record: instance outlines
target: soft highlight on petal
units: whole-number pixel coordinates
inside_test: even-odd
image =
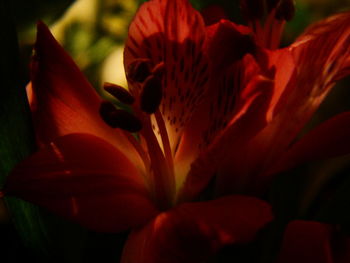
[[[28,87],[31,99],[30,103],[33,116],[34,126],[40,146],[49,143],[56,138],[70,133],[79,132],[89,133],[105,139],[121,150],[131,159],[136,163],[140,162],[139,158],[120,130],[111,128],[103,122],[99,114],[99,110],[101,99],[69,56],[57,42],[51,34],[48,28],[40,21],[37,27],[38,32],[35,47],[35,53],[32,60],[31,69],[31,75],[32,85]]]
[[[5,193],[18,197],[43,207],[65,218],[76,222],[92,230],[106,232],[119,232],[143,224],[158,213],[151,200],[145,183],[135,167],[124,155],[110,144],[100,138],[87,134],[70,134],[57,139],[18,165],[9,176],[5,186]]]
[[[269,222],[272,220],[272,216],[270,206],[265,202],[255,198],[242,196],[230,196],[208,202],[192,203],[185,203],[176,207],[170,211],[159,214],[156,218],[143,228],[135,230],[131,233],[124,249],[122,263],[134,262],[145,263],[160,263],[164,262],[171,263],[190,263],[203,262],[209,256],[215,253],[224,246],[229,244],[242,243],[248,242],[253,239],[257,232]]]

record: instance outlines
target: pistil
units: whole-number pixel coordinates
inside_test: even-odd
[[[145,139],[147,146],[149,155],[151,160],[152,178],[153,185],[154,189],[155,199],[160,209],[167,209],[173,205],[175,193],[175,180],[170,168],[161,149],[157,139],[153,131],[151,123],[150,116],[147,117],[144,123],[144,127],[141,132]]]

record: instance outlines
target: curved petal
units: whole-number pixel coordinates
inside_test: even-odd
[[[299,66],[299,71],[301,80],[308,80],[307,84],[317,83],[316,81],[321,79],[325,82],[332,82],[336,81],[350,73],[350,13],[349,11],[328,18],[309,27],[297,40],[291,47],[296,61]],[[323,87],[315,87],[312,89],[318,89]],[[323,52],[314,52],[318,50]]]
[[[281,120],[291,118],[292,121],[288,120],[289,123],[295,123],[297,127],[294,132],[290,133],[287,144],[291,141],[310,118],[333,86],[335,81],[338,80],[340,75],[344,76],[348,73],[350,53],[350,12],[331,17],[312,26],[289,48],[295,62],[297,72],[294,80],[282,95],[276,107],[283,110]],[[284,122],[279,125],[289,127]]]
[[[250,28],[240,25],[238,25],[228,20],[222,20],[206,28],[207,34],[208,39],[205,46],[207,52],[210,60],[213,61],[213,66],[212,70],[216,73],[220,74],[223,71],[233,63],[241,59],[248,53],[255,54],[256,46],[252,37],[252,32]]]
[[[282,155],[280,159],[267,174],[274,174],[294,167],[301,163],[329,158],[350,153],[350,142],[349,138],[350,130],[350,112],[344,112],[326,121],[315,128],[308,133],[293,145],[286,153]]]
[[[5,193],[11,195],[22,198],[28,201],[44,207],[54,213],[78,223],[95,231],[112,232],[119,232],[144,223],[157,214],[155,207],[150,199],[144,182],[134,165],[118,150],[104,140],[89,134],[70,134],[57,139],[18,165],[9,176],[5,186]]]
[[[122,262],[125,263],[159,263],[163,262],[174,263],[187,263],[204,262],[205,259],[216,252],[222,247],[229,244],[248,242],[253,239],[257,232],[269,222],[272,220],[272,216],[270,206],[265,202],[255,198],[242,196],[230,196],[208,202],[194,203],[184,203],[167,212],[162,213],[158,216],[146,226],[138,230],[132,232],[124,248]]]
[[[189,4],[188,0],[171,0],[165,1],[157,0],[153,0],[143,4],[140,8],[129,28],[129,35],[126,44],[124,58],[125,69],[128,70],[130,64],[137,59],[146,58],[150,60],[153,66],[164,61],[163,96],[162,101],[159,109],[163,116],[169,137],[172,150],[174,154],[176,148],[182,131],[189,119],[195,107],[199,104],[206,89],[209,71],[208,66],[208,60],[203,51],[206,35],[204,22],[200,14]],[[132,91],[141,86],[136,85],[129,80]],[[138,93],[134,91],[135,95]]]
[[[235,174],[230,172],[216,176],[216,183],[219,188],[219,194],[230,194],[232,189],[236,186],[236,179],[241,177],[241,173],[252,160],[242,153],[245,151],[246,146],[257,133],[267,125],[266,113],[270,104],[274,82],[259,75],[257,75],[248,83],[246,89],[241,95],[241,99],[242,105],[230,121],[225,129],[218,134],[210,145],[195,161],[192,165],[183,187],[179,195],[179,199],[189,200],[201,192],[208,183],[214,174],[227,165],[230,171],[235,170]]]
[[[207,28],[207,33],[208,39],[205,46],[205,50],[211,62],[211,76],[209,80],[209,86],[202,103],[196,108],[188,124],[185,128],[176,155],[177,168],[178,168],[177,174],[187,175],[190,165],[198,155],[203,150],[212,142],[214,137],[223,130],[245,102],[245,99],[240,98],[240,93],[256,75],[260,74],[260,68],[251,54],[255,52],[255,46],[250,35],[251,32],[249,28],[235,24],[226,20],[221,21]]]
[[[220,5],[216,4],[211,4],[206,7],[200,10],[201,14],[202,15],[206,25],[207,26],[214,24],[218,22],[222,19],[228,19],[228,15],[226,10]]]
[[[289,224],[285,232],[281,250],[277,262],[280,263],[311,263],[309,262],[318,263],[333,263],[331,247],[330,241],[332,232],[330,225],[323,224],[323,223],[307,221],[294,221]]]
[[[213,128],[209,125],[215,122],[213,120],[228,118],[232,117],[237,99],[238,94],[247,83],[252,75],[256,74],[259,70],[258,66],[252,56],[247,55],[247,53],[254,53],[255,47],[252,38],[249,36],[250,32],[249,28],[237,25],[227,20],[223,20],[207,28],[207,34],[208,38],[205,45],[205,51],[208,55],[211,66],[211,76],[209,80],[209,86],[202,103],[196,108],[191,120],[184,131],[184,137],[190,137],[189,142],[196,141],[197,145],[193,146],[191,144],[190,148],[198,148],[198,144],[202,143],[209,138],[204,138],[204,133]],[[189,148],[182,142],[178,149],[181,151],[181,147]],[[220,122],[228,121],[227,119]]]
[[[276,64],[276,85],[286,82],[283,89],[275,89],[268,116],[271,120],[266,127],[255,136],[243,150],[235,162],[240,165],[227,164],[227,166],[238,167],[239,171],[233,173],[245,178],[241,184],[253,192],[264,190],[267,184],[271,178],[265,176],[267,172],[287,149],[317,109],[338,78],[340,71],[343,76],[350,53],[350,29],[349,25],[350,13],[344,13],[314,25],[295,43],[285,51],[285,53],[269,59]],[[289,58],[286,62],[284,58]]]
[[[31,71],[32,86],[28,85],[28,93],[32,110],[34,127],[40,144],[47,144],[57,137],[76,132],[90,133],[105,139],[121,150],[131,159],[136,163],[139,159],[132,147],[125,138],[123,134],[120,130],[111,128],[103,122],[99,114],[99,110],[101,99],[69,56],[57,42],[51,34],[48,28],[43,23],[39,22],[37,28],[38,32],[35,47],[35,53],[32,60]]]

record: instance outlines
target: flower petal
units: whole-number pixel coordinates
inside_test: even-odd
[[[201,15],[202,15],[206,25],[207,26],[214,24],[218,22],[222,19],[228,19],[228,15],[226,11],[221,5],[215,4],[211,4],[201,9]]]
[[[191,165],[191,169],[188,175],[179,195],[179,199],[189,200],[202,191],[215,173],[225,165],[229,166],[229,171],[235,170],[238,173],[226,173],[216,177],[216,182],[218,187],[223,189],[219,190],[219,194],[228,194],[233,192],[225,190],[231,190],[235,185],[235,179],[241,176],[240,171],[245,169],[247,164],[252,160],[245,155],[242,155],[246,146],[254,136],[264,128],[267,122],[266,117],[266,113],[270,104],[274,82],[260,75],[257,75],[251,79],[247,85],[246,90],[240,94],[240,100],[242,105],[222,132],[216,136],[214,140],[206,150],[202,152],[198,159]],[[240,162],[244,164],[243,168]]]
[[[126,43],[124,61],[126,70],[128,70],[130,64],[137,59],[145,58],[149,59],[154,66],[160,62],[164,62],[163,94],[162,102],[160,106],[160,110],[163,116],[170,139],[171,147],[174,153],[180,137],[183,128],[188,121],[195,107],[199,104],[206,89],[208,78],[208,61],[203,51],[205,40],[205,26],[201,15],[189,4],[188,0],[170,0],[166,1],[152,0],[142,5],[130,26],[129,31],[129,35]],[[128,79],[132,91],[141,87]]]
[[[267,174],[274,174],[294,167],[301,163],[330,158],[333,157],[350,153],[350,142],[349,138],[350,130],[350,112],[344,112],[324,122],[309,132],[292,146],[286,153],[282,155],[280,160],[275,165]]]
[[[208,39],[206,45],[206,51],[211,61],[213,61],[213,70],[219,74],[223,71],[233,63],[241,59],[248,53],[255,53],[256,47],[252,37],[252,31],[247,27],[239,25],[227,20],[222,20],[206,28],[207,32]]]
[[[211,62],[211,76],[209,80],[209,87],[204,97],[203,101],[195,110],[190,121],[186,126],[176,154],[177,170],[177,174],[181,174],[186,175],[191,164],[201,151],[202,151],[212,142],[214,137],[224,129],[233,117],[245,103],[245,98],[240,101],[240,93],[243,88],[247,86],[251,79],[259,73],[260,69],[252,55],[248,54],[254,52],[255,48],[252,38],[249,35],[251,32],[249,28],[237,25],[229,21],[223,20],[207,28],[208,40],[206,44],[206,51]],[[177,178],[179,182],[182,179]]]
[[[287,149],[314,113],[339,77],[339,73],[344,74],[350,54],[350,29],[349,25],[350,13],[345,13],[319,23],[312,27],[295,43],[287,49],[281,50],[288,53],[269,58],[276,66],[276,86],[284,82],[287,84],[275,90],[267,117],[271,120],[266,127],[251,139],[235,161],[240,166],[229,164],[227,165],[241,169],[233,173],[245,178],[241,183],[230,184],[236,186],[245,184],[249,191],[254,193],[264,191],[271,178],[265,176],[267,172]],[[292,56],[292,61],[289,57],[288,51]],[[288,59],[287,67],[284,57]]]
[[[51,34],[48,28],[43,23],[39,22],[38,27],[37,40],[35,46],[35,53],[33,57],[31,68],[31,73],[32,85],[28,85],[28,94],[30,99],[34,125],[38,139],[40,144],[47,144],[57,137],[76,132],[90,133],[105,139],[121,150],[131,159],[136,163],[139,159],[132,147],[125,138],[123,134],[120,130],[111,128],[103,122],[99,114],[99,110],[101,99],[69,56],[57,42]]]
[[[281,96],[276,107],[280,109],[284,109],[280,119],[287,119],[292,116],[292,120],[288,123],[295,123],[296,128],[294,132],[291,132],[286,144],[290,143],[300,130],[310,118],[333,86],[335,81],[349,73],[350,43],[350,12],[328,18],[310,27],[289,49],[294,59],[297,71],[293,84],[291,80],[290,85]],[[284,123],[280,126],[289,126]]]
[[[280,263],[311,263],[309,262],[318,263],[333,263],[330,239],[331,241],[331,229],[330,225],[322,224],[324,223],[305,221],[294,221],[289,224],[285,232],[282,247],[277,262]]]
[[[306,84],[317,83],[316,80],[323,79],[324,82],[334,82],[347,75],[350,74],[350,12],[345,12],[328,18],[309,27],[297,40],[291,47],[294,53],[297,64],[299,64],[300,81],[307,80]],[[317,50],[322,50],[322,52],[314,52]],[[314,87],[314,89],[321,88],[323,87]]]
[[[5,186],[5,193],[19,197],[46,208],[54,213],[78,223],[95,231],[119,232],[141,224],[158,214],[150,198],[144,182],[134,165],[118,150],[104,140],[89,134],[70,134],[57,139],[18,165],[9,176]]]
[[[122,262],[156,263],[160,262],[177,263],[189,262],[193,263],[198,262],[204,262],[205,259],[216,252],[225,245],[231,244],[248,242],[253,239],[257,232],[269,222],[272,218],[270,207],[267,203],[256,198],[241,196],[230,196],[208,202],[194,203],[184,203],[167,212],[160,214],[146,226],[138,230],[132,232],[125,246],[123,255]]]

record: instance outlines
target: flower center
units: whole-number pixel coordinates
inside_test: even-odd
[[[174,204],[175,196],[175,187],[174,164],[169,138],[165,123],[162,115],[158,108],[161,102],[163,89],[162,85],[163,71],[163,62],[153,67],[148,59],[140,59],[133,62],[127,70],[129,83],[140,88],[133,89],[133,94],[120,86],[109,83],[104,84],[104,89],[122,103],[132,107],[132,113],[125,110],[116,108],[113,103],[106,101],[102,102],[100,109],[100,114],[102,118],[110,127],[122,129],[126,137],[130,142],[138,153],[143,162],[145,170],[145,175],[153,198],[161,211],[167,209]]]

